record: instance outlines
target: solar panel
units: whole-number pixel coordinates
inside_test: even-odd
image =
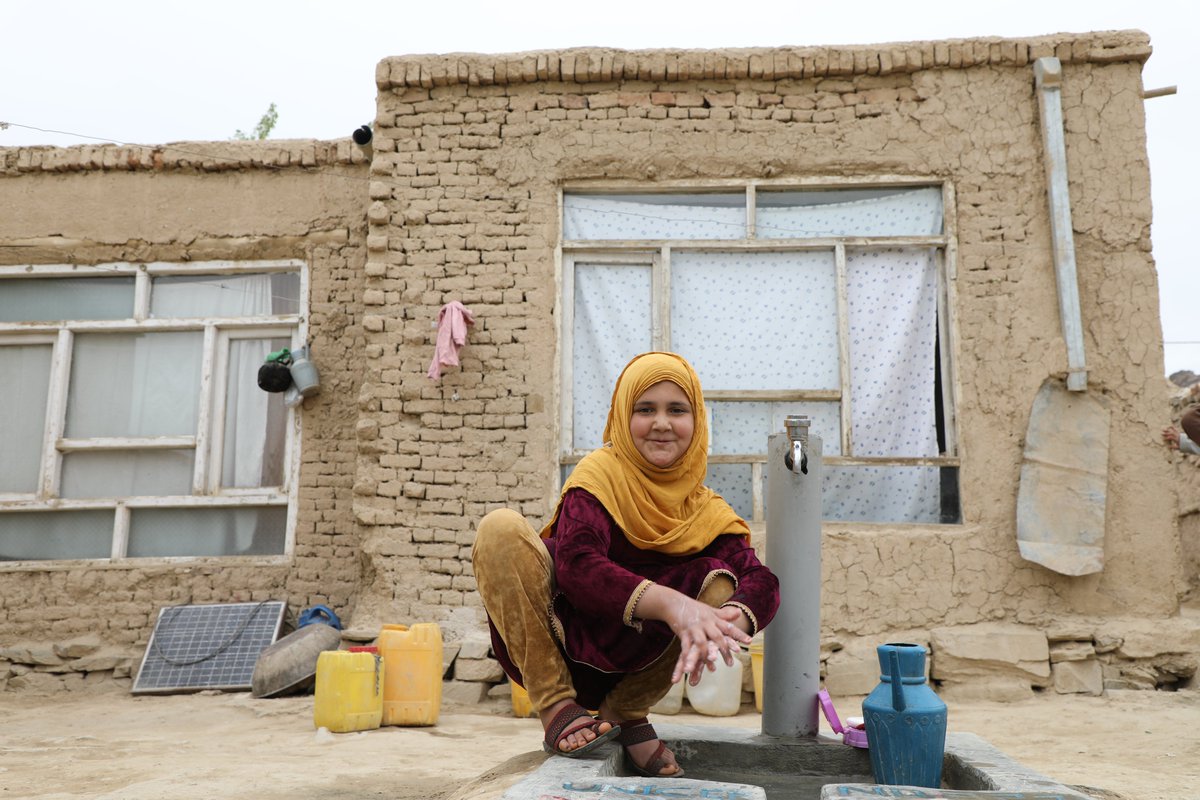
[[[258,603],[239,603],[171,606],[161,609],[132,689],[133,694],[162,694],[213,689],[232,691],[250,690],[255,664],[262,650],[275,641],[282,626],[286,605],[283,601],[265,601]]]

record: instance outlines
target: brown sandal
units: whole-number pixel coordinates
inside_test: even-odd
[[[667,749],[665,744],[660,739],[658,747],[648,761],[643,765],[637,764],[628,750],[629,746],[658,739],[658,735],[647,717],[621,722],[621,733],[615,738],[625,748],[629,763],[636,772],[644,777],[665,778],[677,778],[685,775],[682,767],[675,763],[676,771],[669,774],[662,774],[660,770],[672,764],[663,756]]]
[[[549,754],[572,758],[576,758],[587,754],[620,735],[622,729],[613,723],[609,731],[601,733],[596,729],[606,721],[594,718],[581,706],[575,703],[571,703],[564,707],[553,717],[546,730],[543,742],[543,750]],[[563,751],[558,748],[558,742],[568,734],[590,729],[596,734],[596,738],[584,745],[569,751]],[[572,727],[570,724],[582,718],[589,719],[589,723]]]

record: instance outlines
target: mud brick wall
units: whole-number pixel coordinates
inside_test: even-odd
[[[368,167],[364,153],[347,143],[300,141],[182,143],[158,147],[0,148],[0,263],[12,264],[281,259],[294,258],[308,263],[310,286],[308,320],[313,359],[321,373],[323,391],[300,407],[302,437],[295,544],[293,557],[206,559],[177,563],[142,558],[119,563],[47,562],[0,570],[0,684],[7,677],[15,688],[60,682],[77,689],[84,677],[100,672],[127,683],[131,660],[139,660],[160,609],[165,605],[284,599],[291,613],[320,602],[348,615],[360,578],[358,534],[351,511],[355,461],[354,436],[364,348],[361,307],[366,244],[365,203]]]
[[[364,291],[366,370],[360,401],[355,509],[367,567],[356,623],[433,618],[459,636],[480,634],[482,617],[468,560],[474,525],[487,510],[509,505],[541,525],[555,501],[559,371],[556,324],[560,190],[600,185],[640,190],[686,188],[726,179],[795,182],[899,176],[950,184],[955,192],[953,301],[964,524],[945,527],[825,524],[823,620],[827,639],[1001,619],[1038,626],[1059,615],[1171,614],[1177,605],[1179,561],[1167,462],[1157,439],[1165,401],[1154,266],[1150,254],[1150,201],[1140,74],[1150,43],[1139,31],[1015,40],[988,39],[863,47],[712,51],[627,51],[591,49],[492,56],[453,55],[391,58],[380,62]],[[1020,560],[1015,543],[1015,499],[1025,430],[1032,399],[1044,378],[1065,373],[1066,360],[1057,307],[1033,62],[1044,55],[1062,59],[1067,152],[1091,389],[1106,396],[1113,410],[1106,568],[1100,575],[1069,579]],[[427,379],[439,307],[460,300],[476,314],[461,363],[436,382]]]

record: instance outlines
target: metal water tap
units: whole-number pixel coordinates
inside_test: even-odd
[[[796,472],[798,464],[800,474],[808,474],[808,439],[811,419],[804,415],[788,415],[784,421],[785,430],[793,446],[785,455],[785,465],[791,472]]]

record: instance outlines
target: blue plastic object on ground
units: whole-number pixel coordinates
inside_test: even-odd
[[[338,617],[331,609],[324,605],[314,605],[301,613],[298,619],[297,626],[298,629],[313,623],[321,623],[329,625],[338,630],[342,630],[342,625]]]

